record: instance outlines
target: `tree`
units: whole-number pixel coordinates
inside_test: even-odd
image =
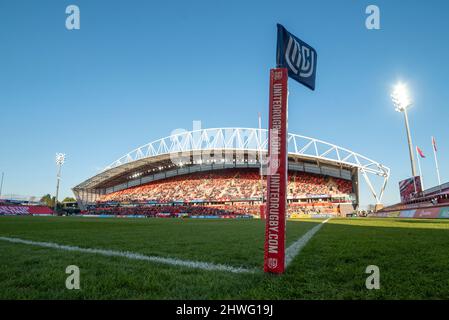
[[[45,195],[41,198],[40,202],[45,203],[45,205],[51,208],[55,207],[54,206],[54,200],[56,199],[49,194],[47,194]]]
[[[76,202],[76,199],[72,197],[67,197],[61,202],[65,203],[63,202]]]

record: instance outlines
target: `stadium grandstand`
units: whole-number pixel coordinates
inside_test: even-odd
[[[267,155],[267,130],[250,128],[216,128],[191,131],[184,131],[152,142],[136,149],[115,161],[101,172],[76,186],[73,190],[80,208],[90,214],[169,216],[184,214],[191,216],[259,216],[266,194],[266,178],[262,174]],[[289,214],[322,214],[343,215],[356,209],[359,202],[359,176],[363,177],[376,202],[380,204],[390,172],[389,168],[364,156],[344,148],[316,139],[289,133],[288,140],[288,190]],[[373,177],[378,177],[382,180],[378,191],[372,182]]]
[[[40,216],[49,215],[53,215],[54,213],[52,209],[48,208],[45,204],[41,202],[39,197],[33,196],[28,196],[12,194],[8,194],[0,196],[0,216],[15,215],[36,215]]]
[[[449,183],[445,183],[428,189],[418,193],[410,199],[384,208],[373,215],[383,217],[393,217],[416,218],[449,218]]]

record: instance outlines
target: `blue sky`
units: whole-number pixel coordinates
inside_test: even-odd
[[[314,137],[340,145],[379,161],[390,167],[393,172],[383,202],[392,203],[399,200],[398,181],[411,175],[402,115],[394,111],[389,95],[394,84],[401,80],[407,83],[412,92],[414,104],[409,113],[414,143],[420,146],[428,156],[422,163],[425,186],[437,184],[429,136],[435,135],[438,143],[441,174],[444,181],[449,181],[449,150],[448,109],[449,1],[298,1],[80,1],[20,1],[0,0],[0,133],[0,170],[5,172],[4,194],[40,195],[54,192],[56,171],[54,158],[56,151],[68,154],[61,183],[61,197],[71,195],[71,188],[135,147],[169,134],[175,128],[192,128],[192,120],[201,120],[204,127],[257,126],[257,113],[262,112],[264,127],[267,122],[269,69],[275,65],[276,23],[281,23],[290,31],[316,48],[318,55],[317,85],[315,93],[290,80],[289,113],[289,128],[291,132]],[[72,3],[78,5],[81,12],[81,30],[68,31],[65,27],[65,8]],[[365,9],[370,3],[380,7],[381,30],[367,30]],[[362,204],[374,202],[362,185]]]

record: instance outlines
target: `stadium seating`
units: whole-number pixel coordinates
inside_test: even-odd
[[[201,200],[211,202],[222,202],[257,199],[260,198],[260,177],[257,169],[244,171],[233,169],[208,172],[201,172],[188,175],[183,175],[153,182],[143,185],[126,189],[101,196],[99,202],[108,202],[112,201],[121,202],[139,202],[154,201],[158,203],[165,203],[177,201],[190,202],[197,200]],[[288,183],[288,197],[291,199],[307,198],[308,196],[321,195],[347,195],[352,193],[352,182],[347,180],[306,173],[295,172],[289,174]]]
[[[234,216],[245,215],[258,216],[260,213],[260,205],[248,203],[235,203],[231,205],[194,205],[190,204],[178,205],[127,205],[125,206],[100,204],[96,207],[90,209],[83,214],[96,215],[116,215],[120,216],[139,215],[150,217],[156,217],[163,214],[173,217],[179,214],[186,214],[190,216],[197,216],[201,215],[214,216],[221,216],[226,215]],[[318,201],[307,203],[290,203],[288,206],[288,214],[332,214],[337,215],[339,212],[339,206],[330,202],[323,202]]]
[[[195,216],[206,215],[210,216],[237,215],[255,215],[258,207],[249,205],[237,205],[233,206],[225,205],[214,206],[188,205],[154,205],[150,206],[146,205],[140,205],[136,206],[100,206],[90,209],[83,214],[96,215],[116,215],[120,216],[135,215],[143,215],[149,217],[155,217],[161,214],[167,214],[170,216],[175,216],[179,214],[187,214],[190,216]]]
[[[296,214],[338,214],[338,206],[336,206],[330,202],[312,202],[310,203],[292,203],[288,205],[288,214],[290,215],[295,213]]]

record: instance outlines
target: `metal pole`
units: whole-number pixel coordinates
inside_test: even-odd
[[[420,175],[421,189],[423,192],[424,190],[424,185],[422,172],[421,168],[420,159],[420,155],[418,154],[418,150],[416,147],[416,154],[418,162],[418,166]]]
[[[59,187],[60,179],[61,169],[62,165],[60,164],[59,164],[57,176],[57,182],[56,193],[54,207],[54,212],[57,213],[57,207],[58,199]]]
[[[434,142],[434,137],[432,137],[432,148],[433,150],[435,163],[437,175],[438,180],[438,184],[440,187],[440,192],[441,190],[441,184],[439,168],[436,152]]]
[[[0,198],[1,200],[2,192],[3,184],[4,176],[4,172],[2,172],[2,176],[0,186]]]
[[[410,131],[408,118],[407,109],[404,109],[403,114],[404,112],[404,117],[405,121],[407,136],[409,149],[409,153],[411,164],[412,173],[413,177],[417,176],[416,172],[414,156],[413,151],[412,141]]]

